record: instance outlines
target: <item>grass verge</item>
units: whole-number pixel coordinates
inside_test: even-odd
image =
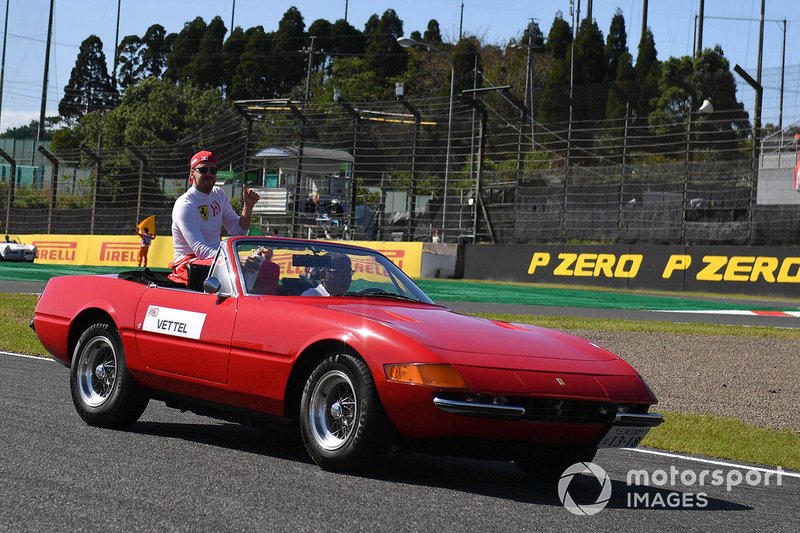
[[[734,418],[675,412],[665,412],[665,423],[649,432],[642,445],[668,451],[702,455],[762,465],[779,466],[789,469],[800,470],[800,434],[788,429],[778,430],[756,427]]]
[[[29,326],[29,322],[33,319],[37,296],[30,294],[4,293],[0,295],[0,350],[33,355],[46,355],[47,353],[39,342],[33,330]]]
[[[790,430],[779,431],[751,426],[739,420],[712,416],[672,412],[665,414],[665,423],[651,431],[643,445],[670,451],[703,455],[766,465],[778,465],[800,471],[800,435]],[[650,332],[720,335],[753,335],[763,337],[800,338],[800,331],[776,328],[748,328],[699,324],[676,324],[665,322],[635,321],[503,314],[483,314],[484,318],[532,324],[563,330],[584,330]],[[0,293],[0,351],[5,351],[44,356],[46,352],[28,325],[33,314],[37,299],[36,295]]]
[[[748,336],[767,338],[794,339],[800,339],[800,329],[794,328],[763,327],[757,326],[747,327],[735,325],[723,325],[700,323],[677,323],[669,322],[590,318],[563,316],[543,316],[519,314],[476,313],[475,316],[496,320],[528,324],[549,328],[570,331],[617,331],[647,333],[665,333],[695,335]]]

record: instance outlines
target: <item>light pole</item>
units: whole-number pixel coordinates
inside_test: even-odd
[[[437,48],[430,43],[422,42],[406,37],[398,37],[397,42],[401,47],[408,48],[416,46],[420,46],[425,48],[429,51],[444,56],[447,60],[451,68],[448,122],[445,171],[442,210],[442,215],[441,242],[445,242],[446,221],[447,209],[447,197],[449,186],[449,178],[451,149],[453,106],[455,90],[455,65],[451,57],[445,52]]]

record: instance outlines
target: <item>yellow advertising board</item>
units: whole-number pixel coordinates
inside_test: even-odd
[[[49,235],[20,235],[23,242],[37,246],[38,252],[37,264],[54,264],[123,267],[136,267],[140,245],[137,235]],[[346,243],[373,249],[382,253],[411,277],[419,277],[421,273],[423,243],[416,242],[395,242],[349,241]],[[171,236],[157,236],[152,242],[148,256],[148,267],[166,268],[174,256]]]

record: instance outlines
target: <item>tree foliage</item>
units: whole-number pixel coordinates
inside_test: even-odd
[[[106,111],[114,108],[119,101],[119,94],[108,72],[102,41],[96,35],[90,35],[81,45],[75,66],[72,70],[70,79],[64,90],[64,96],[59,104],[59,115],[68,120],[76,120],[88,113],[95,111]]]

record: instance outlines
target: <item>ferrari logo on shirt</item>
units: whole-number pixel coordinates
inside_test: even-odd
[[[203,221],[208,221],[208,206],[205,205],[197,207]]]

